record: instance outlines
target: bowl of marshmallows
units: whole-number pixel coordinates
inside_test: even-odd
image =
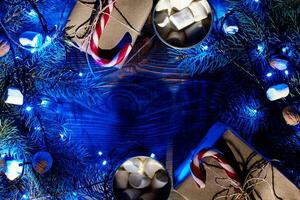
[[[189,48],[199,43],[204,40],[209,33],[211,29],[213,20],[212,14],[212,10],[208,0],[159,0],[153,12],[153,25],[157,35],[164,43],[173,48]]]
[[[114,195],[117,200],[167,200],[170,194],[171,188],[171,180],[167,172],[163,166],[159,162],[154,159],[149,157],[140,156],[131,158],[126,161],[117,169],[113,179],[113,189]]]

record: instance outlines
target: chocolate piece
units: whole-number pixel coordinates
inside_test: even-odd
[[[0,36],[0,57],[2,57],[8,53],[10,49],[10,45],[8,40],[6,40],[8,39],[2,36]]]
[[[195,22],[194,16],[189,8],[186,8],[182,10],[181,11],[174,14],[170,16],[170,21],[173,23],[177,30],[181,30],[185,28]]]
[[[292,107],[288,106],[283,109],[282,114],[286,122],[286,124],[290,125],[291,126],[295,126],[299,124],[300,122],[300,114],[297,110]]]
[[[168,35],[167,41],[171,44],[177,46],[183,46],[185,41],[185,36],[184,32],[174,32],[176,31],[172,32]]]
[[[191,3],[189,7],[189,8],[191,11],[193,15],[196,22],[198,22],[208,17],[208,13],[204,6],[198,1]]]

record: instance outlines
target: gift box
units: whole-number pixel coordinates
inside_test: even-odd
[[[95,3],[95,1],[88,0],[86,1],[78,1],[70,15],[66,30],[67,37],[71,39],[74,46],[92,55],[95,60],[101,65],[105,67],[117,66],[120,67],[124,64],[124,62],[141,31],[151,11],[153,4],[153,0],[116,0],[101,1],[104,3]],[[95,43],[93,49],[93,44],[90,43]]]
[[[266,159],[256,151],[235,133],[222,124],[218,123],[211,129],[203,140],[193,152],[189,158],[185,161],[175,170],[174,177],[174,186],[177,192],[184,196],[188,200],[208,199],[256,199],[271,200],[275,199],[296,200],[300,199],[300,190]],[[198,175],[205,180],[205,187],[201,188],[197,182],[197,178],[191,169],[191,160],[195,159],[195,154],[199,158],[198,152],[202,152],[212,148],[216,148],[222,150],[227,161],[223,160],[225,158],[214,158],[210,156],[202,160],[204,168],[200,170]],[[233,180],[234,178],[228,176],[233,175],[225,169],[229,165],[234,169],[240,181]],[[241,182],[240,186],[234,186],[237,182]],[[244,194],[239,196],[237,194]],[[202,174],[205,178],[201,177]]]

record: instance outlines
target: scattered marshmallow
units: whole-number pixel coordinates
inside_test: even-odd
[[[174,14],[170,16],[170,21],[173,23],[177,30],[181,30],[194,23],[195,21],[194,17],[190,9],[188,8],[186,8],[182,10],[181,11]]]
[[[275,101],[286,97],[288,96],[290,92],[289,87],[287,84],[277,84],[279,85],[275,85],[269,88],[266,93],[267,94],[267,98],[271,101]]]
[[[20,90],[16,88],[11,87],[9,88],[8,88],[5,98],[5,103],[9,104],[18,105],[23,105],[24,99],[23,95]]]
[[[270,66],[275,69],[279,70],[283,71],[281,70],[286,70],[288,66],[289,62],[286,60],[278,58],[275,58],[270,61]]]

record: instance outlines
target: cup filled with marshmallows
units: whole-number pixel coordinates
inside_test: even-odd
[[[129,159],[122,164],[117,170],[114,176],[113,181],[113,191],[116,199],[119,200],[167,200],[169,196],[171,189],[171,180],[167,172],[163,166],[159,162],[152,158],[148,157],[138,156]]]
[[[153,23],[156,33],[160,39],[166,44],[171,47],[176,48],[189,48],[199,43],[204,40],[209,33],[212,26],[212,10],[208,0],[159,0],[154,10],[153,17]]]

